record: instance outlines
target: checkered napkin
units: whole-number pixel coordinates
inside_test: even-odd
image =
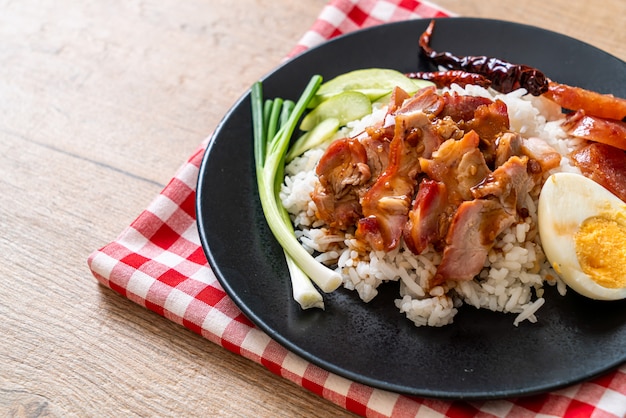
[[[578,417],[626,417],[626,366],[594,380],[547,394],[519,399],[478,402],[454,402],[405,396],[365,386],[323,370],[286,350],[248,320],[227,296],[208,265],[200,244],[195,217],[196,182],[207,139],[195,152],[144,212],[114,241],[89,256],[88,263],[97,281],[127,298],[197,333],[229,350],[261,364],[271,371],[355,413],[365,416],[491,417],[505,416]],[[447,17],[453,14],[425,1],[407,0],[331,0],[323,9],[314,25],[302,38],[290,55],[295,55],[332,37],[358,29],[383,23],[416,18]]]

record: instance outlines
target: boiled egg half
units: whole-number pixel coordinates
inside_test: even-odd
[[[616,300],[626,298],[626,203],[594,181],[582,175],[570,173],[558,173],[550,176],[545,183],[540,194],[538,206],[538,223],[540,236],[545,255],[557,273],[571,289],[589,298],[601,300]]]

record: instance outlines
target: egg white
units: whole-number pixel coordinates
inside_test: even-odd
[[[621,219],[626,219],[626,204],[606,189],[587,177],[578,174],[568,173],[555,173],[548,178],[541,191],[538,204],[538,226],[543,249],[546,256],[555,270],[567,285],[576,292],[593,299],[604,300],[616,300],[626,298],[626,288],[609,288],[601,286],[583,271],[577,257],[574,236],[586,219],[604,214],[621,214]],[[610,216],[613,220],[618,216]]]

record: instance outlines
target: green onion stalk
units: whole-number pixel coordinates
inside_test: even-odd
[[[292,285],[293,296],[303,309],[315,307],[324,308],[323,298],[311,281],[324,292],[331,292],[337,289],[342,283],[341,275],[319,262],[305,250],[295,236],[291,220],[279,197],[280,186],[283,180],[285,159],[292,136],[300,119],[322,82],[321,76],[315,75],[311,79],[297,102],[276,98],[272,100],[264,100],[262,82],[254,83],[251,92],[251,97],[254,143],[254,153],[257,182],[261,204],[268,226],[284,251]]]

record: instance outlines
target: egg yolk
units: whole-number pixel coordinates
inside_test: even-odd
[[[598,285],[608,288],[621,288],[626,287],[626,226],[611,219],[599,216],[589,218],[584,221],[575,237],[576,253],[583,272],[590,276]]]

